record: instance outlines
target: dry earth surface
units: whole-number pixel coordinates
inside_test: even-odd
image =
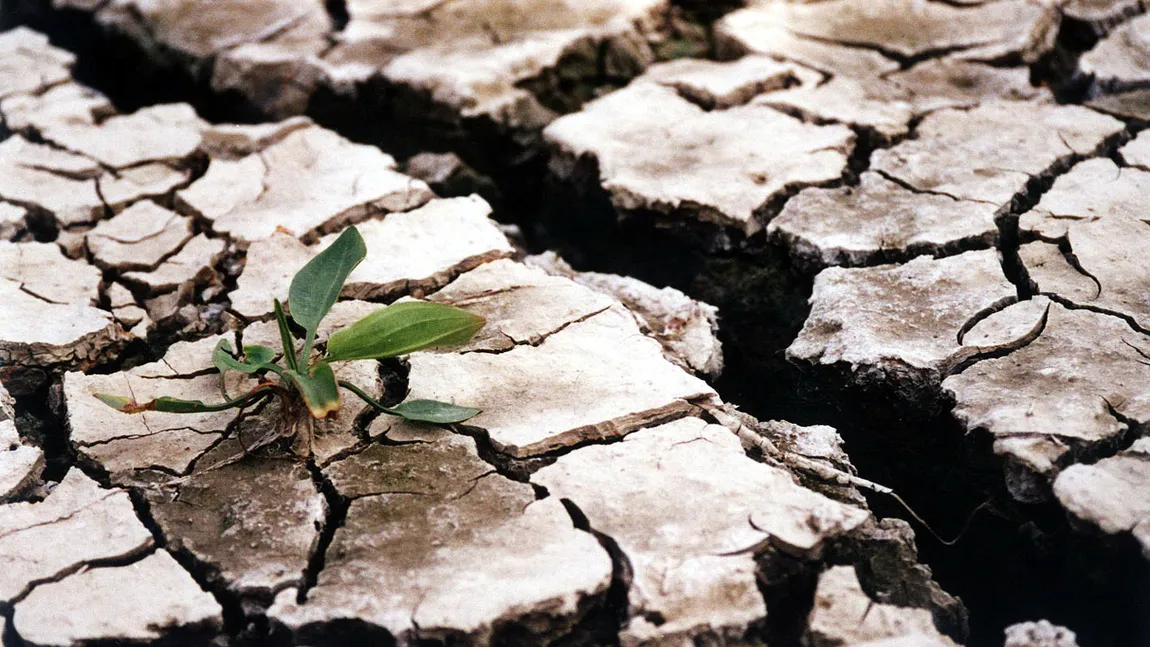
[[[473,0],[383,1],[0,0],[0,27],[23,19],[83,51],[81,59],[26,26],[0,32],[0,562],[0,634],[5,645],[535,644],[1072,647],[1149,639],[1139,584],[1105,584],[1106,619],[1017,599],[1015,610],[994,609],[995,572],[962,591],[974,615],[920,563],[911,529],[866,468],[883,433],[858,402],[872,400],[913,433],[914,470],[960,475],[968,492],[991,495],[990,513],[1050,563],[1054,545],[1082,547],[1074,568],[1139,575],[1150,566],[1150,319],[1150,207],[1150,15],[1139,0],[755,0],[722,8],[665,0]],[[369,257],[351,276],[320,338],[386,303],[411,298],[456,305],[486,317],[488,324],[468,345],[391,362],[349,361],[337,371],[374,396],[444,399],[483,410],[459,426],[416,425],[362,407],[320,426],[306,462],[278,445],[246,450],[275,429],[279,405],[208,414],[119,414],[92,397],[97,391],[213,400],[253,379],[209,369],[219,339],[278,346],[271,299],[285,299],[293,273],[354,223],[366,239]],[[195,106],[109,81],[111,98],[75,79],[102,80],[101,57],[169,82]],[[770,411],[794,373],[836,394],[792,410],[802,425],[743,414]],[[921,480],[907,498],[946,504],[938,476]],[[963,450],[943,458],[921,449],[939,441]],[[671,288],[591,268],[633,270]],[[843,420],[853,431],[848,448],[829,422]],[[576,270],[541,241],[572,251]],[[785,294],[775,273],[802,287]],[[785,356],[793,373],[770,374]]]

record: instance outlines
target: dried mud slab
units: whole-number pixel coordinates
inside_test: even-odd
[[[27,226],[26,219],[28,211],[25,209],[9,203],[0,202],[0,240],[7,241],[12,241],[24,232]]]
[[[305,465],[287,456],[237,458],[245,456],[245,443],[252,443],[267,432],[267,421],[256,419],[247,424],[241,423],[238,430],[244,440],[228,439],[204,454],[188,477],[170,486],[146,490],[151,512],[173,550],[184,551],[211,567],[215,579],[236,593],[268,601],[279,591],[302,584],[305,569],[327,515],[327,502],[313,482]]]
[[[1108,138],[1123,132],[1125,126],[1118,120],[1078,106],[1059,106],[1043,103],[1003,101],[987,101],[971,110],[945,110],[930,114],[918,125],[916,138],[874,153],[870,168],[902,183],[915,191],[944,195],[959,199],[987,202],[998,207],[1006,206],[1025,189],[1031,178],[1047,176],[1060,164],[1098,149]]]
[[[33,94],[16,94],[0,99],[0,115],[9,130],[27,135],[63,126],[92,125],[100,119],[115,115],[115,109],[107,98],[93,90],[70,81]],[[55,50],[63,54],[65,50]]]
[[[1079,68],[1082,73],[1092,77],[1095,84],[1108,94],[1150,86],[1150,15],[1143,15],[1127,22],[1118,27],[1079,59]]]
[[[204,79],[216,92],[237,91],[267,114],[282,114],[303,111],[321,76],[315,65],[315,54],[328,47],[327,36],[332,30],[331,21],[321,3],[284,0],[262,0],[255,2],[232,0],[214,3],[210,12],[187,0],[123,0],[82,9],[95,12],[96,20],[111,32],[132,39],[149,55],[185,67]]]
[[[112,359],[124,345],[127,335],[109,313],[92,305],[98,297],[99,271],[94,267],[64,258],[53,245],[42,243],[0,243],[0,255],[6,260],[0,266],[3,275],[0,279],[0,346],[0,371],[7,386],[19,395],[34,389],[40,380],[33,376],[42,368],[65,369],[86,369]]]
[[[898,70],[900,63],[878,51],[850,46],[846,44],[807,38],[790,29],[789,20],[793,9],[782,3],[762,1],[732,12],[719,19],[714,25],[716,48],[724,58],[735,58],[747,53],[760,54],[798,63],[828,74],[864,77],[873,77]]]
[[[810,364],[836,367],[860,385],[892,385],[910,397],[930,394],[953,367],[986,349],[963,338],[981,318],[1016,299],[1016,289],[1004,276],[995,250],[984,250],[938,259],[919,257],[905,264],[856,269],[828,268],[817,275],[810,301],[812,310],[803,328],[786,353],[789,360]],[[1019,342],[1017,338],[989,341],[985,346],[1005,346]]]
[[[98,125],[58,124],[41,131],[41,135],[52,143],[95,160],[109,167],[118,169],[156,162],[172,165],[184,164],[197,150],[201,139],[200,133],[206,125],[189,104],[167,104],[143,108],[134,113],[110,117]]]
[[[572,323],[535,346],[517,346],[503,353],[418,353],[411,356],[411,397],[456,402],[481,409],[481,413],[464,424],[483,432],[497,451],[521,459],[597,440],[618,438],[644,426],[689,414],[693,408],[692,402],[715,398],[714,391],[705,383],[664,360],[659,343],[643,335],[631,314],[618,304],[583,321]]]
[[[774,55],[849,76],[875,76],[898,68],[897,62],[939,56],[985,61],[1014,60],[1033,62],[1053,47],[1060,14],[1052,7],[1021,0],[1008,0],[965,7],[942,3],[922,3],[911,0],[839,0],[805,3],[774,2],[758,1],[723,18],[716,26],[721,50],[743,50]]]
[[[1097,35],[1102,36],[1128,19],[1141,13],[1146,9],[1143,0],[1068,0],[1060,8],[1064,16],[1087,24],[1092,28]]]
[[[120,0],[97,7],[86,7],[106,29],[135,41],[144,50],[176,62],[206,80],[215,92],[239,94],[262,113],[280,118],[304,112],[320,89],[357,101],[368,83],[380,80],[409,94],[429,98],[443,118],[458,122],[481,119],[505,128],[538,129],[555,117],[559,105],[579,101],[583,92],[571,92],[565,84],[593,86],[634,76],[655,59],[648,40],[662,38],[666,0],[598,0],[576,4],[547,0],[501,0],[497,5],[481,0],[400,4],[367,0],[347,2],[348,23],[337,29],[321,4],[271,0],[256,2],[227,1],[205,13],[186,0]]]
[[[675,90],[685,99],[707,110],[726,109],[749,103],[755,96],[797,85],[815,85],[822,81],[822,75],[808,68],[790,63],[781,62],[771,57],[751,54],[730,62],[720,62],[696,59],[678,59],[654,65],[647,70],[641,78],[645,81],[652,81]]]
[[[0,574],[0,599],[8,605],[23,599],[41,583],[61,580],[87,566],[109,561],[128,559],[145,553],[154,546],[152,536],[137,517],[127,492],[119,489],[104,489],[75,468],[41,501],[9,503],[0,507],[0,551],[6,566]]]
[[[307,117],[293,117],[278,122],[255,124],[213,124],[203,131],[200,149],[213,158],[237,160],[260,152],[281,141],[294,132],[311,127],[314,123]]]
[[[1138,167],[1142,170],[1150,171],[1150,131],[1142,131],[1134,139],[1119,150],[1119,155],[1125,165]]]
[[[1106,94],[1090,99],[1084,104],[1102,112],[1123,118],[1145,120],[1150,119],[1150,89],[1137,89],[1116,94]]]
[[[516,642],[540,643],[562,636],[585,614],[589,604],[605,593],[611,579],[611,559],[591,534],[576,529],[556,496],[538,501],[530,485],[505,479],[478,457],[473,440],[449,434],[436,440],[391,446],[376,445],[324,469],[337,491],[351,499],[344,525],[337,530],[318,580],[302,602],[293,589],[280,594],[267,614],[272,621],[290,630],[297,640],[306,641],[349,621],[381,632],[405,645],[424,639],[480,645],[496,644],[516,635]]]
[[[0,504],[16,500],[28,493],[39,484],[40,475],[45,467],[44,454],[40,448],[22,443],[13,420],[4,418],[8,416],[8,412],[0,412]]]
[[[722,344],[718,337],[718,309],[704,302],[692,299],[682,292],[670,287],[659,288],[630,277],[593,272],[577,272],[553,252],[546,252],[540,255],[529,257],[524,261],[529,265],[542,268],[550,274],[567,277],[579,284],[611,297],[623,304],[640,319],[645,333],[654,337],[663,345],[665,358],[694,373],[716,378],[721,374],[723,367]]]
[[[966,249],[992,246],[998,239],[998,230],[995,224],[996,207],[982,202],[956,199],[947,196],[913,192],[877,173],[862,173],[857,186],[828,189],[807,189],[790,199],[778,216],[771,220],[767,228],[768,236],[783,243],[795,259],[807,267],[875,265],[879,263],[905,261],[922,254],[940,256]]]
[[[59,303],[47,300],[25,290],[20,283],[4,279],[0,281],[0,289],[5,305],[0,336],[6,363],[34,365],[93,365],[123,339],[124,332],[112,324],[108,313],[90,306],[87,299],[73,303]]]
[[[738,643],[745,639],[749,626],[762,621],[768,612],[756,581],[756,564],[750,549],[763,542],[798,555],[817,555],[825,541],[855,528],[870,515],[864,510],[838,503],[798,486],[788,472],[747,459],[737,437],[725,428],[692,417],[631,434],[618,443],[583,448],[540,470],[531,478],[555,496],[571,501],[586,517],[591,528],[613,539],[634,569],[628,596],[631,619],[621,634],[622,645],[645,645],[711,642]]]
[[[945,108],[969,108],[991,99],[1016,100],[1050,100],[1049,91],[1031,87],[1027,68],[1001,68],[974,62],[946,59],[926,61],[909,69],[878,78],[837,76],[821,84],[806,84],[790,89],[767,93],[756,99],[756,103],[768,105],[817,123],[834,122],[850,125],[872,135],[880,142],[890,142],[907,135],[914,119],[930,112]]]
[[[36,95],[53,86],[70,80],[72,66],[76,60],[74,54],[49,46],[47,36],[23,27],[18,27],[0,37],[0,80],[0,99],[22,94]]]
[[[149,294],[161,294],[175,290],[184,285],[191,284],[199,286],[217,283],[218,279],[214,268],[227,247],[227,241],[219,238],[209,238],[202,233],[187,241],[177,253],[168,257],[152,270],[147,272],[139,271],[126,272],[121,278],[128,284],[144,286]]]
[[[1003,647],[1078,647],[1075,633],[1063,627],[1055,625],[1045,620],[1034,622],[1022,622],[1007,627],[1005,631],[1006,635],[1006,641]]]
[[[624,80],[636,75],[655,60],[647,38],[657,38],[669,5],[665,0],[595,0],[575,4],[556,0],[461,0],[456,2],[415,4],[401,7],[376,0],[354,0],[348,4],[349,24],[338,36],[336,46],[323,57],[337,88],[378,75],[389,83],[430,98],[459,120],[482,118],[510,129],[539,129],[580,97],[562,89],[563,84],[594,86],[607,80]]]
[[[141,270],[153,269],[168,256],[174,253],[192,238],[192,224],[190,220],[150,202],[137,203],[111,219],[100,222],[87,236],[87,246],[95,262],[102,267],[110,267],[122,270]]]
[[[1078,164],[1068,173],[1059,177],[1034,209],[1019,218],[1019,230],[1041,240],[1022,245],[1019,254],[1030,280],[1039,292],[1084,307],[1117,314],[1130,320],[1144,330],[1150,330],[1150,281],[1141,270],[1146,254],[1150,252],[1150,210],[1145,205],[1144,197],[1150,189],[1150,172],[1131,168],[1120,168],[1110,159],[1092,159]]]
[[[929,610],[880,603],[870,598],[861,587],[854,566],[833,566],[819,576],[814,602],[803,644],[812,647],[837,647],[843,645],[870,645],[874,641],[904,637],[915,645],[944,645],[953,647],[957,644],[937,631]]]
[[[1053,492],[1060,504],[1078,521],[1096,527],[1102,532],[1109,535],[1130,533],[1141,547],[1144,555],[1150,560],[1150,500],[1147,496],[1145,485],[1150,479],[1150,439],[1140,438],[1129,448],[1091,465],[1079,464],[1068,467],[1059,474],[1053,485]]]
[[[64,646],[94,644],[104,641],[119,643],[152,641],[177,635],[188,640],[205,640],[219,631],[223,624],[221,607],[211,595],[200,588],[187,572],[163,549],[141,560],[124,566],[106,566],[87,570],[59,581],[39,585],[22,601],[14,606],[13,625],[15,632],[29,644],[40,646]],[[60,600],[67,600],[67,607],[61,608]]]
[[[942,386],[956,399],[954,415],[968,430],[985,430],[993,436],[995,452],[1006,457],[1007,483],[1014,497],[1029,502],[1049,498],[1049,483],[1061,470],[1083,456],[1117,447],[1133,425],[1144,425],[1150,418],[1150,403],[1144,387],[1150,377],[1150,368],[1139,351],[1150,352],[1150,342],[1119,318],[1051,303],[1047,308],[1041,333],[1030,343],[1002,357],[983,359],[960,373],[947,377]]]
[[[878,50],[897,59],[912,59],[949,52],[955,58],[990,61],[1014,58],[1031,63],[1052,48],[1060,17],[1053,7],[1024,0],[1007,0],[963,7],[939,3],[921,3],[914,0],[833,0],[816,3],[783,3],[784,23],[788,31],[802,37]]]
[[[300,28],[302,24],[320,34],[329,28],[329,21],[321,6],[314,3],[298,3],[280,0],[262,0],[255,2],[232,0],[218,3],[210,12],[196,11],[194,4],[181,0],[161,0],[157,2],[138,0],[120,0],[106,5],[97,13],[100,20],[125,28],[147,30],[135,36],[152,39],[149,45],[162,47],[190,60],[207,58],[246,43],[263,41],[277,37],[281,32]]]
[[[440,288],[456,276],[489,261],[510,256],[514,249],[490,218],[490,208],[481,198],[437,199],[411,212],[390,214],[383,218],[364,222],[357,226],[368,249],[366,260],[349,276],[341,294],[344,298],[390,300],[406,294],[419,294]],[[246,267],[237,282],[237,289],[230,294],[233,309],[245,318],[254,319],[270,314],[273,297],[285,300],[294,272],[338,237],[334,233],[309,248],[285,233],[276,233],[269,238],[252,244],[248,251]]]
[[[58,226],[66,226],[95,222],[104,214],[105,204],[98,193],[95,177],[100,173],[98,164],[85,157],[43,145],[34,144],[17,135],[0,142],[0,199],[27,209],[49,214]]]
[[[434,197],[425,183],[395,172],[395,160],[375,147],[352,143],[329,130],[312,126],[295,131],[261,151],[236,160],[214,159],[204,176],[178,193],[177,204],[180,209],[211,221],[214,231],[248,242],[267,238],[278,230],[310,242],[322,234],[382,213],[411,210]]]
[[[571,324],[601,313],[616,303],[614,299],[584,287],[568,279],[551,276],[540,270],[509,260],[498,260],[481,266],[463,275],[441,290],[430,296],[427,300],[456,306],[485,318],[487,323],[472,340],[454,350],[461,353],[478,350],[499,352],[509,350],[518,345],[538,345],[546,338]]]
[[[119,170],[116,174],[107,174],[97,179],[99,193],[107,207],[114,213],[118,213],[134,203],[146,198],[165,199],[173,194],[174,190],[187,184],[191,176],[190,170],[186,168],[174,168],[165,163],[154,162]]]
[[[748,106],[709,112],[682,98],[676,91],[656,84],[640,82],[588,104],[581,112],[556,120],[543,133],[553,152],[549,170],[561,179],[570,180],[580,157],[590,157],[597,163],[600,182],[620,212],[648,212],[674,223],[685,221],[716,224],[750,236],[764,227],[758,213],[769,201],[802,186],[829,182],[843,174],[855,137],[847,127],[810,125],[766,107]]]
[[[54,244],[46,243],[9,243],[0,241],[0,280],[6,280],[18,284],[23,292],[52,304],[94,305],[99,297],[98,289],[101,282],[101,274],[98,269],[86,263],[67,259]]]

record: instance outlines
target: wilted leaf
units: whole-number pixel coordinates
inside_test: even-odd
[[[271,348],[259,345],[244,346],[244,360],[239,360],[234,357],[231,343],[226,339],[221,339],[213,353],[213,365],[223,373],[229,368],[249,374],[254,373],[270,364],[275,354]]]
[[[246,406],[256,400],[270,393],[275,386],[268,384],[262,384],[251,391],[237,398],[218,403],[207,403],[197,400],[186,400],[165,396],[140,404],[129,398],[99,393],[92,395],[107,405],[124,413],[134,414],[149,411],[172,413],[201,413],[216,412]]]
[[[366,256],[366,246],[362,237],[355,227],[348,227],[331,245],[321,252],[295,274],[289,290],[289,306],[293,320],[305,329],[306,333],[301,363],[306,363],[318,326],[337,300],[343,285],[349,275]]]
[[[408,420],[445,424],[462,422],[480,413],[479,409],[464,407],[432,400],[411,400],[387,409],[388,413],[400,416]]]
[[[100,393],[95,393],[94,396],[102,402],[110,407],[124,412],[128,412],[127,410],[134,402],[131,398]]]
[[[322,361],[317,361],[312,369],[311,374],[305,374],[289,370],[287,374],[303,398],[312,416],[318,419],[322,419],[338,411],[341,406],[341,398],[334,374],[329,364]]]
[[[327,345],[327,360],[375,359],[393,357],[428,348],[458,345],[467,342],[486,323],[483,318],[458,308],[442,304],[422,302],[406,302],[390,305],[369,315],[330,336]]]

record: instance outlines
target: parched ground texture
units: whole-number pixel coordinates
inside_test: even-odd
[[[873,514],[867,499],[890,491],[858,474],[834,428],[757,420],[731,406],[713,386],[734,348],[718,341],[724,309],[626,276],[577,271],[552,252],[530,255],[522,232],[491,207],[522,204],[505,179],[530,171],[568,212],[630,225],[717,259],[769,253],[810,281],[809,310],[785,351],[786,360],[838,387],[889,394],[897,407],[938,409],[999,465],[1009,498],[1068,518],[1074,533],[1150,549],[1150,278],[1144,267],[1150,237],[1150,16],[1140,1],[1040,0],[761,0],[710,10],[665,0],[474,0],[380,1],[2,0],[0,14],[74,22],[191,84],[198,100],[211,96],[261,118],[256,124],[212,123],[185,102],[124,109],[75,79],[77,57],[26,26],[0,32],[0,630],[4,645],[318,644],[923,646],[968,644],[968,610],[919,563],[909,523]],[[310,460],[294,458],[284,443],[247,450],[277,428],[278,404],[209,414],[124,416],[93,398],[98,392],[213,400],[253,382],[235,372],[222,381],[209,360],[219,340],[279,346],[271,300],[285,299],[293,273],[354,223],[369,247],[319,336],[401,298],[453,304],[486,317],[488,324],[468,345],[391,362],[348,361],[336,372],[379,398],[439,398],[483,410],[466,423],[444,427],[411,423],[349,404],[339,418],[318,425]],[[401,131],[405,161],[312,120],[336,106]],[[1073,631],[1038,621],[1008,628],[1006,646],[1074,646]],[[474,161],[488,178],[451,154],[406,150],[419,134]]]

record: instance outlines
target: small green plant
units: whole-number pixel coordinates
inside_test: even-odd
[[[200,413],[247,407],[276,396],[282,404],[283,428],[278,435],[297,437],[297,448],[310,452],[311,420],[333,417],[341,408],[341,386],[378,410],[410,420],[438,423],[458,423],[478,414],[480,410],[431,400],[409,400],[392,407],[385,407],[354,384],[337,379],[330,363],[339,361],[392,358],[423,349],[452,346],[468,342],[486,323],[483,318],[452,306],[423,302],[406,302],[389,305],[330,335],[323,354],[314,352],[318,327],[335,303],[348,276],[366,256],[366,245],[355,227],[349,227],[337,240],[298,271],[290,284],[288,306],[292,320],[305,332],[297,353],[297,342],[279,299],[273,301],[282,347],[282,366],[277,362],[275,350],[262,345],[244,345],[237,354],[225,338],[214,348],[213,363],[223,376],[230,369],[260,377],[258,384],[240,396],[214,403],[163,396],[142,404],[126,397],[97,393],[94,397],[122,412],[132,414],[147,411],[178,413]]]

